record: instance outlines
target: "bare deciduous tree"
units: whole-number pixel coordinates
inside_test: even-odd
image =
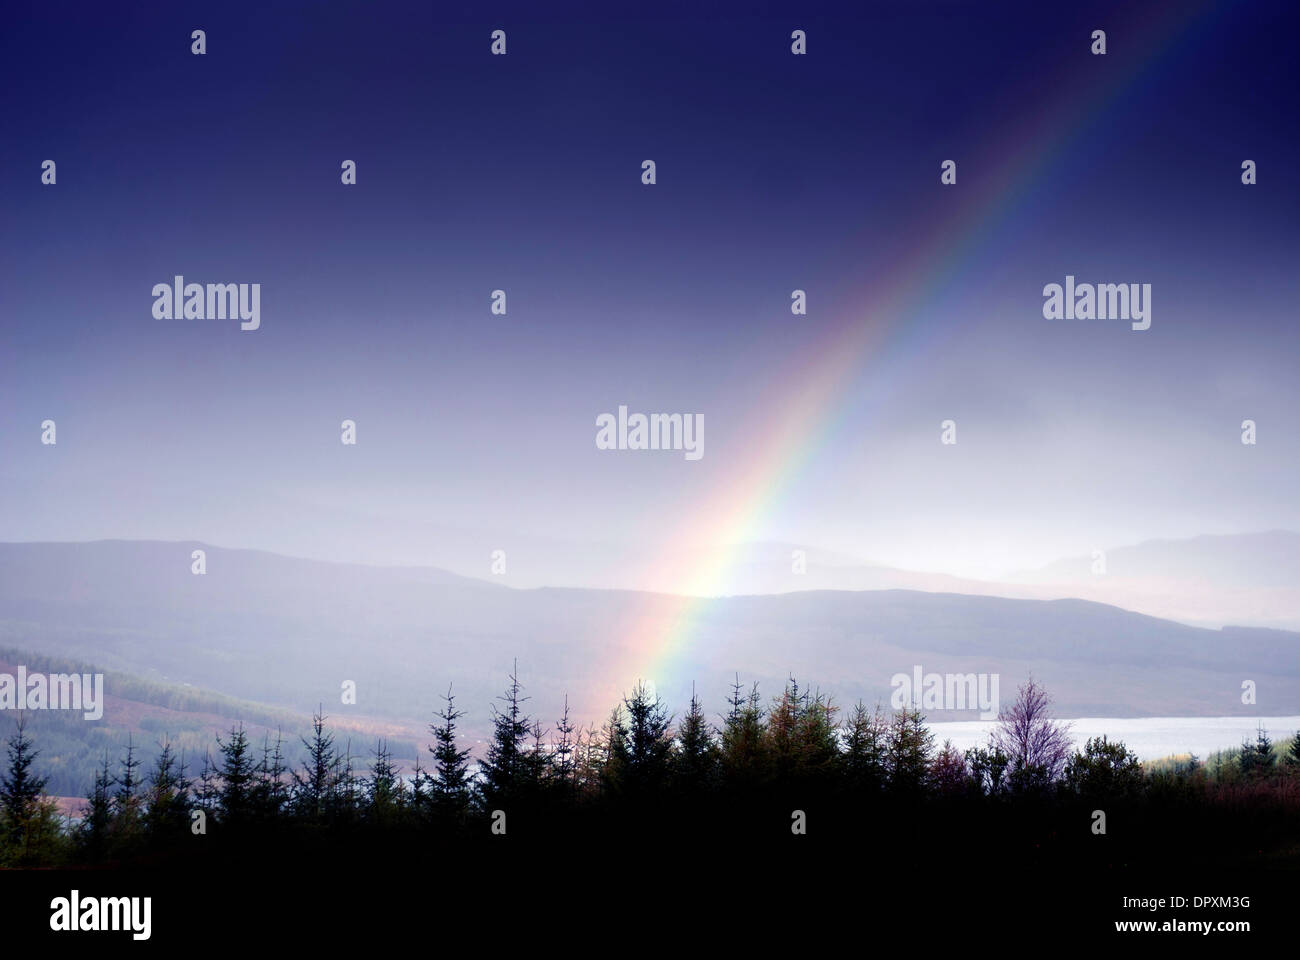
[[[1008,776],[1012,788],[1026,789],[1043,786],[1059,779],[1072,752],[1069,726],[1053,719],[1050,711],[1052,698],[1031,676],[1025,684],[1019,687],[1016,700],[1010,709],[1001,713],[998,726],[990,736],[990,745],[1000,750],[1009,759]]]

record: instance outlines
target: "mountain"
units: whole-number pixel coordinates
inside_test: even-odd
[[[1300,630],[1300,534],[1287,531],[1266,532],[1150,541],[1105,550],[1101,568],[1092,555],[1062,559],[1035,570],[1021,571],[993,580],[978,580],[937,573],[892,568],[812,548],[805,551],[806,573],[792,575],[792,552],[801,548],[786,544],[748,544],[735,549],[724,593],[774,593],[811,589],[854,590],[901,589],[1029,599],[1088,599],[1187,624],[1216,628],[1228,625]]]
[[[561,586],[593,588],[670,590],[684,569],[725,569],[724,578],[714,584],[717,593],[741,595],[817,590],[871,590],[898,589],[1031,599],[1083,598],[1197,626],[1216,627],[1231,625],[1300,630],[1300,534],[1277,531],[1150,541],[1105,550],[1105,573],[1095,573],[1092,555],[1061,559],[1039,569],[1019,571],[994,579],[975,579],[940,573],[889,567],[843,553],[794,543],[752,542],[728,546],[719,557],[684,551],[658,555],[650,565],[639,551],[608,544],[580,548],[573,544],[517,542],[508,538],[511,572],[499,582],[518,587]],[[489,540],[481,538],[473,548],[458,537],[430,542],[428,553],[461,572],[486,572]]]
[[[1101,601],[1192,624],[1218,626],[1229,624],[1300,631],[1300,534],[1285,530],[1233,535],[1210,535],[1178,540],[1154,540],[1104,551],[1104,572],[1097,568],[1093,556],[1063,559],[1033,571],[1022,572],[1006,578],[1007,592],[1015,596],[1022,588]]]
[[[395,556],[426,569],[433,567],[518,588],[565,587],[590,589],[672,591],[681,580],[681,570],[725,570],[722,580],[711,583],[715,593],[741,595],[816,590],[868,590],[899,589],[1032,599],[1084,598],[1198,626],[1235,625],[1300,630],[1300,534],[1282,531],[1152,541],[1126,546],[1106,546],[1107,573],[1094,574],[1092,555],[1061,559],[1038,569],[1016,571],[993,579],[977,579],[938,572],[891,567],[848,553],[805,544],[762,541],[730,544],[711,554],[685,549],[647,555],[642,545],[610,542],[575,542],[489,530],[472,531],[451,526],[391,521],[391,529],[367,548],[366,564],[383,555],[399,530],[419,547],[403,546]],[[337,545],[323,533],[307,552],[329,557]],[[508,554],[508,569],[492,576],[493,556],[498,549]],[[335,539],[368,542],[360,528],[346,527]]]
[[[773,694],[790,673],[835,695],[838,702],[888,700],[891,676],[921,666],[925,672],[998,673],[1004,703],[1030,673],[1047,685],[1062,716],[1300,714],[1300,634],[1270,630],[1205,630],[1077,598],[1048,601],[900,590],[812,591],[691,601],[683,642],[668,659],[658,651],[662,630],[638,648],[632,624],[676,615],[681,598],[628,591],[549,588],[522,590],[425,568],[386,568],[327,563],[193,543],[102,541],[91,543],[0,544],[0,647],[86,660],[147,679],[183,683],[304,714],[323,704],[330,715],[363,714],[416,723],[425,721],[453,681],[472,736],[484,735],[489,710],[516,658],[535,716],[555,717],[567,692],[580,718],[597,722],[646,669],[675,709],[688,700],[692,680],[716,713],[735,674]],[[191,551],[206,550],[206,575],[191,574]],[[1243,680],[1257,684],[1257,704],[1240,703]],[[343,682],[356,683],[357,705],[340,704]]]

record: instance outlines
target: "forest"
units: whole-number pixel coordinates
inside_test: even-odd
[[[937,745],[920,711],[871,709],[860,702],[844,713],[831,699],[792,680],[770,700],[736,680],[715,722],[695,694],[679,718],[645,684],[637,683],[599,727],[575,725],[567,709],[548,726],[528,713],[522,685],[514,674],[492,709],[492,737],[476,758],[457,735],[462,712],[450,688],[431,717],[426,755],[408,766],[397,762],[382,739],[363,757],[339,742],[320,712],[289,763],[284,736],[253,741],[238,720],[197,758],[162,736],[152,757],[131,741],[120,756],[102,755],[80,816],[69,815],[47,794],[39,744],[21,718],[8,740],[0,792],[0,867],[159,865],[171,861],[237,863],[251,851],[306,855],[327,846],[331,856],[411,849],[405,842],[483,845],[510,841],[549,843],[559,836],[596,845],[623,838],[710,843],[867,843],[879,855],[949,855],[965,836],[995,842],[1000,849],[1047,861],[1102,864],[1118,858],[1158,858],[1163,864],[1194,854],[1198,863],[1292,863],[1300,850],[1300,734],[1276,745],[1262,727],[1254,741],[1204,762],[1192,755],[1145,765],[1124,744],[1097,737],[1075,750],[1065,725],[1053,717],[1049,693],[1032,678],[1022,685],[984,746],[960,752],[947,742]]]

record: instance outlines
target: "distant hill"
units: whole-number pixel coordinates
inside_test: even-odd
[[[618,674],[629,663],[659,661],[653,650],[630,660],[627,627],[639,614],[675,607],[674,597],[624,591],[554,589],[518,590],[429,569],[368,567],[327,563],[186,543],[104,541],[84,544],[0,544],[0,646],[86,660],[148,679],[189,684],[307,715],[321,702],[332,715],[362,714],[408,724],[425,723],[452,681],[472,737],[485,735],[492,703],[516,657],[535,714],[553,718],[567,692],[580,718],[597,721],[638,678]],[[676,709],[688,699],[692,680],[716,714],[736,672],[772,693],[790,673],[833,693],[839,702],[888,700],[890,676],[921,665],[926,671],[1000,673],[1004,701],[1030,672],[1050,687],[1064,716],[1300,714],[1300,635],[1283,631],[1222,631],[1199,629],[1083,600],[1046,601],[895,590],[858,592],[816,591],[702,601],[670,670],[652,679]],[[339,689],[345,679],[357,683],[358,705],[341,706]],[[190,574],[191,550],[207,550],[207,575]],[[1257,683],[1258,704],[1240,704],[1241,682]]]
[[[0,673],[15,674],[20,663],[30,672],[91,674],[104,673],[105,700],[102,719],[87,722],[81,712],[30,710],[25,712],[26,727],[40,753],[40,773],[50,778],[47,788],[54,796],[84,797],[106,755],[115,774],[129,744],[134,746],[146,775],[164,739],[185,762],[187,775],[198,774],[204,751],[215,750],[215,736],[226,736],[234,724],[242,724],[260,759],[262,745],[283,736],[282,753],[289,761],[302,757],[301,738],[310,732],[310,716],[237,699],[188,686],[144,680],[127,674],[104,671],[98,664],[0,648]],[[382,737],[398,762],[408,766],[428,738],[417,723],[404,725],[356,714],[342,716],[332,709],[326,722],[342,745],[352,739],[354,753],[367,761],[377,738]],[[17,711],[0,711],[0,739],[8,739],[18,718]]]
[[[1217,627],[1231,625],[1300,630],[1300,534],[1284,531],[1151,541],[1119,547],[1105,544],[1106,573],[1094,574],[1092,555],[1067,558],[1038,569],[1021,571],[995,579],[972,579],[941,573],[890,567],[842,553],[792,543],[752,542],[729,547],[717,593],[735,595],[779,593],[812,590],[873,590],[898,589],[1031,599],[1083,598],[1197,626]],[[512,554],[512,573],[502,581],[511,585],[546,585],[620,589],[646,574],[637,556],[605,546],[586,564],[574,566],[573,552],[556,548],[557,563],[547,566],[546,553],[537,548]],[[654,569],[669,572],[661,588],[670,589],[678,571],[715,566],[698,553],[684,552],[659,557]],[[463,549],[442,551],[450,564],[467,555]],[[801,551],[803,572],[794,572],[794,551]]]
[[[1232,625],[1300,631],[1300,534],[1287,531],[1267,532],[1152,541],[1105,549],[1105,573],[1095,573],[1092,555],[1061,559],[1039,569],[1021,571],[995,580],[978,580],[935,573],[891,568],[816,549],[805,550],[806,572],[798,576],[791,573],[791,553],[799,547],[787,544],[748,544],[735,550],[724,593],[776,593],[803,590],[867,590],[900,589],[1028,599],[1087,599],[1197,626],[1218,627]]]
[[[1105,574],[1094,573],[1092,556],[1063,559],[1037,570],[1022,572],[1006,579],[1011,592],[1023,587],[1106,602],[1185,622],[1215,626],[1227,624],[1295,630],[1300,629],[1300,535],[1286,530],[1245,534],[1206,536],[1174,540],[1156,540],[1105,550]]]
[[[1300,534],[1287,531],[1225,535],[1208,535],[1191,538],[1154,540],[1106,550],[1106,575],[1119,578],[1161,577],[1208,581],[1234,587],[1263,587],[1300,589]],[[1064,559],[1023,575],[1027,579],[1061,582],[1090,580],[1093,576],[1091,556]]]

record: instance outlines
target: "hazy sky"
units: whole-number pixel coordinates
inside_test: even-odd
[[[1297,17],[1288,4],[1124,4],[1113,5],[901,3],[820,8],[652,4],[655,18],[612,18],[601,5],[499,4],[435,19],[434,4],[302,4],[235,12],[220,4],[10,5],[0,46],[0,539],[189,538],[325,558],[407,563],[433,559],[485,574],[483,546],[552,543],[556,573],[604,544],[647,556],[675,549],[681,535],[805,543],[887,564],[984,576],[1146,538],[1300,527],[1297,349]],[[1070,274],[1082,282],[1151,283],[1151,329],[1136,333],[1125,320],[1044,320],[1042,288]],[[261,283],[261,329],[244,333],[236,320],[155,320],[151,287],[180,274],[193,283]],[[704,456],[596,449],[596,418],[618,409],[704,415]],[[763,453],[766,435],[859,329],[868,345],[808,419],[803,452]],[[719,504],[762,503],[716,524]],[[507,56],[489,54],[491,30],[507,31]],[[793,289],[808,291],[808,315],[790,314]],[[808,31],[808,55],[790,54],[794,28]],[[490,292],[506,290],[508,314],[491,315]],[[1107,30],[1107,55],[1088,52],[1095,28]],[[1258,163],[1258,185],[1240,183],[1242,160]],[[340,443],[341,420],[357,422],[357,445]],[[1239,442],[1244,418],[1258,423],[1257,445]],[[40,443],[44,419],[57,421],[57,446]],[[206,30],[207,54],[189,53],[194,28]],[[957,184],[939,183],[945,159],[958,161]],[[340,184],[342,161],[357,162],[357,185]],[[940,421],[952,418],[958,443],[940,444]],[[57,184],[40,183],[43,160],[57,161]],[[657,184],[640,183],[644,159],[657,162]],[[954,212],[970,197],[987,197],[971,217]],[[463,563],[432,546],[464,543]]]

